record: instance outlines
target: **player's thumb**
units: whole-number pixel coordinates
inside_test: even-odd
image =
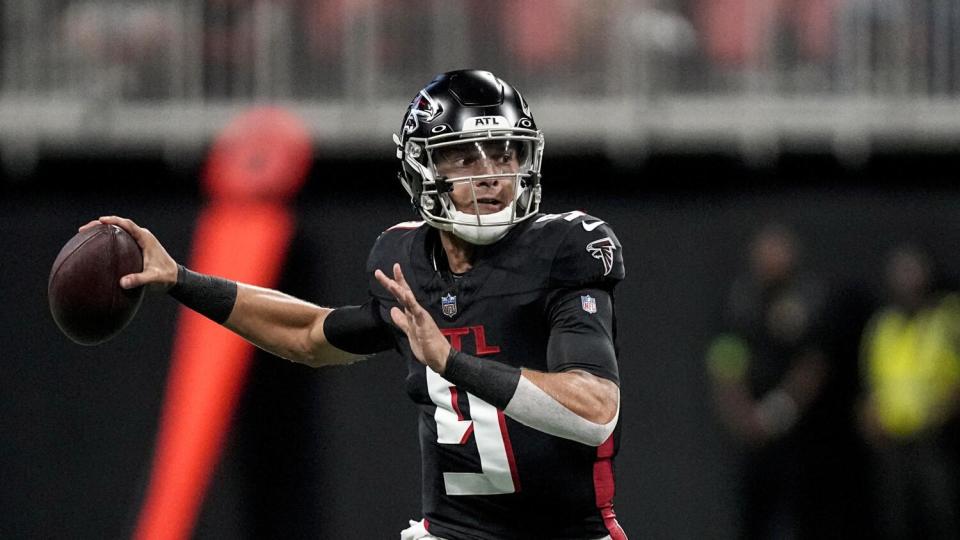
[[[120,286],[124,289],[130,289],[138,287],[147,283],[148,281],[145,271],[140,273],[130,274],[123,276],[120,280]]]

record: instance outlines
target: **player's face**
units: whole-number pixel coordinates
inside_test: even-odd
[[[514,201],[516,175],[520,169],[520,163],[516,143],[509,141],[491,141],[473,142],[439,148],[433,153],[438,174],[448,179],[452,185],[452,190],[448,195],[458,211],[470,214],[491,214],[502,210]]]

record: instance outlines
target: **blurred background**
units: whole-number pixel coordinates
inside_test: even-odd
[[[0,300],[0,538],[122,538],[143,530],[162,425],[186,414],[168,406],[168,381],[206,379],[225,408],[201,445],[207,457],[191,474],[198,496],[177,510],[188,538],[393,538],[420,509],[415,409],[403,391],[404,366],[390,353],[353,366],[313,370],[259,353],[252,359],[195,354],[210,365],[183,375],[185,318],[171,299],[153,292],[121,335],[96,348],[75,345],[59,332],[47,309],[46,280],[59,249],[83,223],[103,214],[127,215],[153,231],[176,259],[191,264],[220,244],[234,252],[209,264],[228,277],[244,276],[240,268],[267,267],[259,282],[327,306],[361,302],[366,289],[364,258],[380,230],[415,217],[395,176],[394,134],[412,96],[438,72],[467,67],[489,69],[523,91],[546,138],[543,211],[584,210],[611,223],[623,244],[629,277],[618,290],[623,413],[615,508],[628,535],[639,538],[956,538],[960,532],[957,408],[960,401],[960,309],[955,292],[960,268],[960,0],[128,0],[3,0],[0,4]],[[267,219],[269,243],[249,242],[235,216]],[[238,365],[229,377],[215,369]]]

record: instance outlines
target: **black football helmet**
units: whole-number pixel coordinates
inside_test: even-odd
[[[516,89],[487,71],[461,70],[440,74],[414,97],[405,115],[400,135],[393,135],[401,165],[399,179],[411,198],[413,205],[427,223],[440,229],[447,230],[472,243],[489,244],[503,237],[512,226],[538,213],[541,196],[540,172],[544,141],[542,134],[537,128],[526,102]],[[481,215],[475,188],[473,192],[475,213],[460,212],[448,196],[454,185],[461,182],[474,182],[492,178],[514,182],[513,202],[498,212]],[[519,167],[517,171],[446,178],[437,171],[438,157],[453,150],[472,151],[482,156],[492,152],[507,152],[518,159]]]

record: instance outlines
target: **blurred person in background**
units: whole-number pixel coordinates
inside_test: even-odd
[[[846,0],[841,5],[838,23],[838,71],[841,88],[846,91],[873,92],[877,91],[902,93],[907,90],[909,83],[909,71],[908,67],[910,42],[910,2],[906,0]]]
[[[960,27],[960,3],[955,0],[844,0],[840,5],[836,34],[838,39],[838,60],[837,71],[843,91],[880,92],[900,94],[915,93],[935,95],[949,95],[957,89],[960,76],[960,57],[956,54]]]
[[[172,5],[156,2],[133,2],[42,2],[46,17],[58,20],[64,54],[70,61],[58,67],[58,75],[66,78],[76,85],[75,93],[108,92],[135,99],[155,99],[167,95],[173,87],[174,76],[167,53],[180,38],[176,11]]]
[[[807,452],[819,437],[817,423],[812,421],[809,413],[822,394],[828,373],[822,324],[828,288],[821,281],[800,269],[797,243],[793,232],[782,225],[769,224],[756,234],[749,246],[749,271],[733,281],[724,310],[723,331],[715,337],[707,352],[707,365],[719,420],[743,450],[741,480],[742,538],[817,538],[818,519],[815,478]]]
[[[401,539],[626,539],[613,511],[613,460],[618,450],[620,393],[612,290],[625,275],[619,242],[607,223],[578,211],[561,214],[539,214],[543,138],[521,93],[487,71],[464,70],[442,74],[417,93],[407,110],[400,135],[393,137],[401,164],[400,180],[423,221],[397,224],[380,235],[368,258],[369,295],[361,305],[325,308],[270,290],[190,271],[174,261],[150,232],[119,216],[99,219],[130,231],[144,250],[144,271],[121,278],[125,288],[154,283],[166,288],[174,298],[275,355],[317,367],[352,363],[381,351],[396,350],[408,364],[407,392],[419,406],[423,519],[412,520]]]
[[[861,341],[863,387],[864,391],[860,417],[863,434],[873,450],[874,484],[880,532],[887,538],[960,538],[958,523],[957,454],[949,439],[949,428],[956,427],[960,402],[960,294],[939,292],[936,287],[934,266],[929,255],[916,246],[903,245],[894,249],[887,258],[884,278],[889,301],[870,320]]]
[[[766,71],[776,68],[785,75],[797,75],[783,78],[775,88],[787,91],[805,90],[810,84],[822,84],[820,67],[829,65],[835,53],[835,29],[837,13],[844,0],[691,0],[694,24],[702,37],[704,51],[719,82],[731,84],[753,84],[751,78],[743,79],[744,74],[763,75]]]

